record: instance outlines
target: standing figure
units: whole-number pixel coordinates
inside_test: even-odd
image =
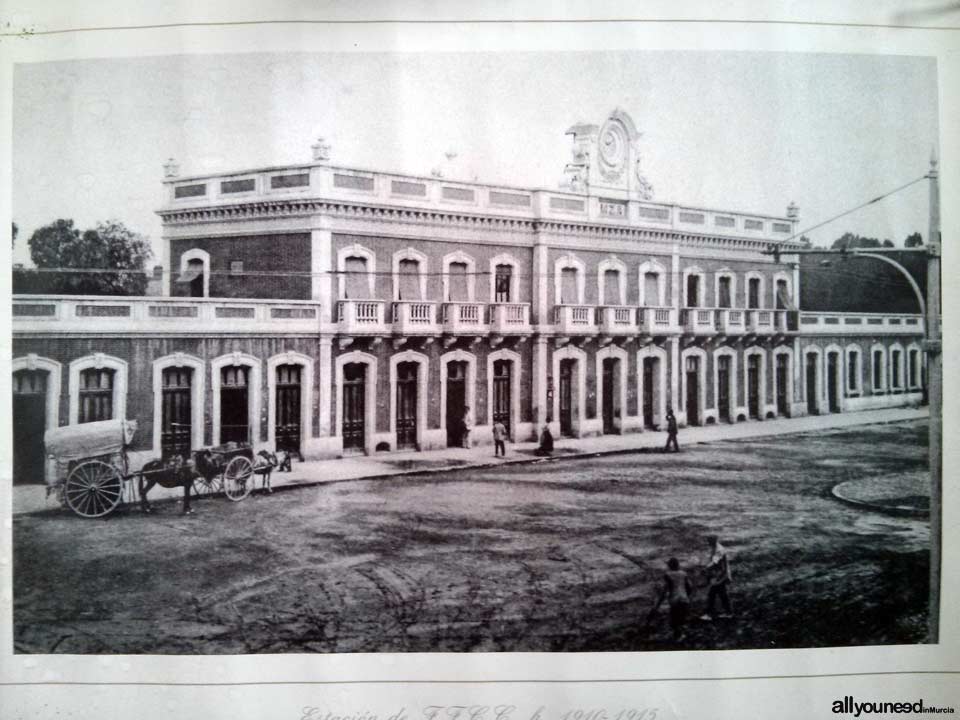
[[[685,639],[684,628],[689,612],[690,598],[693,593],[693,586],[687,573],[681,569],[678,559],[672,556],[667,563],[667,570],[663,577],[663,582],[655,605],[647,616],[647,627],[651,622],[653,617],[665,599],[668,600],[670,611],[670,622],[674,640],[679,643]]]
[[[669,451],[672,445],[674,452],[679,452],[679,448],[677,439],[678,429],[676,418],[673,412],[672,407],[668,406],[666,415],[667,425],[667,432],[668,436],[665,448],[665,451]]]
[[[495,456],[505,456],[505,443],[508,438],[507,429],[501,420],[497,420],[494,424],[492,429],[495,448]]]
[[[729,560],[726,550],[719,541],[718,536],[712,535],[707,538],[711,550],[711,554],[705,569],[708,581],[708,588],[707,610],[705,614],[701,616],[701,620],[711,621],[715,613],[715,606],[718,598],[722,605],[724,612],[719,615],[720,618],[729,618],[731,614],[731,606],[728,594],[728,588],[732,579]]]
[[[463,448],[471,448],[470,439],[470,434],[473,424],[472,420],[471,407],[465,407],[462,422],[462,429],[461,442]]]

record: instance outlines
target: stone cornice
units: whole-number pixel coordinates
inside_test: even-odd
[[[158,212],[165,226],[294,217],[308,217],[316,215],[368,220],[377,222],[443,226],[512,233],[534,233],[570,237],[586,237],[604,240],[668,242],[679,243],[683,247],[707,247],[737,250],[762,250],[775,241],[784,253],[801,248],[800,244],[761,238],[729,237],[694,233],[670,228],[640,227],[577,221],[510,217],[423,208],[378,206],[356,202],[315,199],[293,199],[289,200],[262,200],[226,205],[162,210]]]

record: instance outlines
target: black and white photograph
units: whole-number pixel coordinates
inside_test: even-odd
[[[164,55],[17,62],[12,73],[12,355],[12,652],[27,655],[205,655],[746,650],[921,645],[938,642],[941,534],[940,156],[937,60],[917,55],[659,50],[488,52],[191,52],[188,47]]]

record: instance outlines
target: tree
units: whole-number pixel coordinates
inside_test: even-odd
[[[854,233],[846,232],[832,244],[831,248],[836,250],[841,249],[868,248],[878,248],[882,246],[880,241],[876,238],[863,237]]]
[[[904,247],[908,248],[919,247],[923,247],[923,242],[921,233],[915,232],[905,238]]]
[[[886,238],[883,242],[882,247],[887,248],[891,248],[895,247],[894,243],[890,240]]]
[[[147,286],[146,264],[151,255],[146,239],[128,229],[121,223],[114,221],[101,222],[93,229],[80,232],[69,219],[59,219],[34,232],[28,241],[31,257],[38,269],[72,269],[78,272],[48,273],[34,273],[43,277],[34,279],[41,292],[68,294],[143,295]],[[103,268],[110,272],[98,273],[89,270]]]

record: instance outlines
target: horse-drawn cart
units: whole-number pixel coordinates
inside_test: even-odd
[[[89,518],[103,517],[115,510],[123,501],[132,502],[136,496],[129,482],[137,477],[141,509],[149,511],[146,495],[156,483],[167,488],[184,487],[184,510],[189,512],[191,491],[211,493],[222,491],[231,500],[238,501],[247,497],[253,489],[255,468],[253,450],[249,444],[233,443],[195,451],[192,460],[176,457],[149,461],[137,472],[130,472],[127,450],[133,440],[137,427],[136,421],[110,420],[59,427],[48,431],[45,436],[46,449],[57,467],[47,492],[57,492],[61,502],[79,516]]]
[[[137,427],[136,421],[108,420],[60,427],[46,431],[45,444],[48,453],[55,461],[55,473],[48,480],[50,484],[48,491],[57,491],[62,502],[78,515],[90,518],[101,517],[113,511],[123,500],[128,481],[134,477],[128,471],[127,448],[133,440]]]
[[[198,476],[193,484],[200,494],[211,494],[221,490],[230,500],[237,501],[244,499],[253,490],[254,460],[253,450],[250,445],[245,443],[228,443],[223,445],[207,448],[194,453],[194,463]]]

